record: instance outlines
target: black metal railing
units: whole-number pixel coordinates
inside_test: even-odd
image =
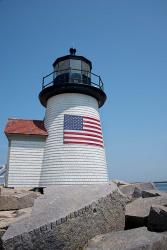
[[[72,84],[72,83],[83,84],[93,86],[103,90],[103,84],[102,80],[100,76],[88,71],[83,70],[73,69],[69,68],[71,69],[65,69],[60,71],[54,71],[44,77],[43,78],[42,85],[42,89],[44,89],[47,87],[57,84],[65,83]]]

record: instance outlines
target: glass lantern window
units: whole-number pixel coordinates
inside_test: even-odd
[[[60,82],[65,83],[63,82],[74,83],[78,83],[91,84],[91,80],[90,65],[84,61],[80,60],[72,59],[68,59],[59,62],[55,65],[55,69],[54,67],[55,72],[53,76],[56,81],[60,83]]]
[[[86,62],[82,61],[82,74],[88,77],[90,77],[90,67]]]
[[[80,60],[70,59],[70,65],[71,73],[74,74],[80,74],[81,72],[81,61]]]
[[[70,63],[69,60],[63,60],[65,61],[61,61],[57,64],[56,65],[55,69],[56,73],[56,75],[65,74],[63,73],[68,73],[70,67]]]

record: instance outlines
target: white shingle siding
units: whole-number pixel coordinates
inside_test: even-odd
[[[82,94],[68,93],[52,96],[47,102],[47,106],[45,118],[45,126],[47,130],[48,134],[45,147],[43,163],[40,181],[40,185],[43,186],[53,184],[83,184],[100,183],[107,182],[108,178],[104,148],[89,145],[63,144],[63,128],[64,114],[86,116],[94,117],[100,120],[98,108],[98,104],[96,99],[90,96]]]
[[[43,156],[44,147],[46,138],[42,137],[32,136],[34,137],[26,136],[22,136],[14,135],[9,137],[9,147],[8,162],[7,171],[6,186],[11,187],[38,187],[41,173],[41,171]]]

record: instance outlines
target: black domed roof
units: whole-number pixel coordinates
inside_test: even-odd
[[[72,48],[70,48],[70,54],[68,55],[66,55],[62,57],[57,58],[54,62],[53,65],[54,68],[55,66],[55,65],[61,61],[67,60],[70,59],[80,60],[86,62],[88,65],[89,63],[90,69],[91,71],[92,67],[92,62],[86,58],[82,56],[79,56],[75,55],[76,51],[76,49]]]

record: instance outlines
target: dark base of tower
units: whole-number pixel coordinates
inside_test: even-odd
[[[49,98],[59,94],[68,93],[79,93],[89,95],[97,99],[99,107],[102,107],[106,100],[106,96],[105,92],[101,89],[93,86],[83,84],[67,83],[56,84],[45,88],[41,91],[39,95],[39,99],[41,103],[45,108],[47,104],[47,101]]]

